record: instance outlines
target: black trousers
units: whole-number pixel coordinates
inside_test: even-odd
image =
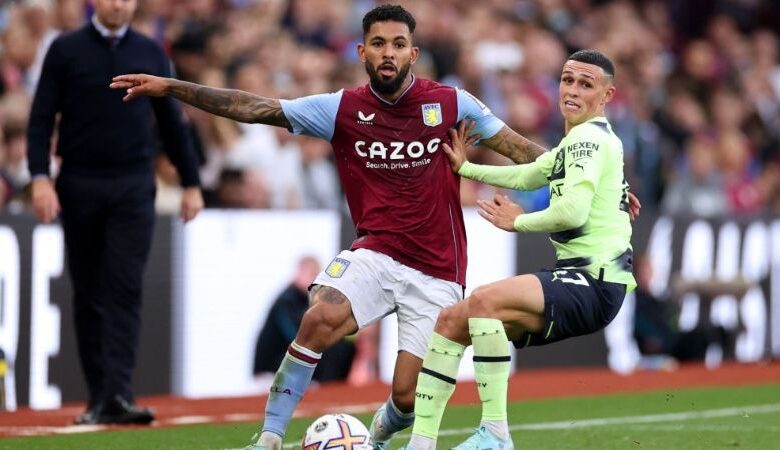
[[[89,390],[90,408],[118,394],[129,401],[133,401],[131,377],[135,364],[140,332],[140,316],[143,272],[150,250],[155,218],[154,201],[156,187],[152,171],[111,176],[91,176],[64,171],[57,177],[56,186],[62,208],[61,220],[64,232],[69,271],[74,291],[73,302],[75,330],[80,361]]]

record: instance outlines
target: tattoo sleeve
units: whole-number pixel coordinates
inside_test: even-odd
[[[498,133],[492,137],[481,141],[480,144],[489,148],[509,158],[513,161],[518,164],[528,163],[533,161],[539,156],[546,151],[546,149],[517,133],[508,127],[504,126]]]
[[[289,128],[290,124],[283,112],[279,100],[266,98],[246,92],[238,90],[214,88],[178,80],[174,80],[168,88],[166,93],[180,100],[210,113],[246,123],[259,123]]]

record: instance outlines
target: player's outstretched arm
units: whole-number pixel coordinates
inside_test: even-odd
[[[482,140],[480,144],[489,148],[509,158],[517,164],[522,164],[535,161],[537,157],[546,151],[546,149],[524,137],[505,125],[500,131],[490,138]]]
[[[127,93],[123,99],[128,101],[142,95],[157,97],[168,95],[208,112],[242,122],[251,123],[260,123],[288,128],[290,124],[283,112],[279,100],[266,98],[239,90],[214,88],[197,84],[174,79],[142,74],[130,74],[113,77],[110,87],[114,89],[126,89]]]

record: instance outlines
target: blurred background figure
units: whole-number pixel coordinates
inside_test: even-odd
[[[253,373],[260,384],[270,386],[274,373],[281,363],[288,346],[294,339],[302,318],[309,305],[308,288],[321,270],[321,265],[317,259],[311,256],[304,256],[299,262],[290,284],[276,297],[258,336],[255,348]],[[313,379],[318,382],[348,380],[357,386],[376,380],[376,341],[378,326],[372,326],[352,337],[339,342],[325,352],[313,375]]]
[[[663,201],[664,210],[668,213],[675,214],[692,214],[702,217],[711,217],[725,214],[728,210],[728,206],[725,188],[721,173],[717,169],[717,164],[715,152],[716,146],[715,140],[703,133],[692,137],[686,146],[685,151],[686,167],[680,169],[669,183]]]
[[[679,312],[680,308],[675,299],[669,298],[668,291],[661,297],[653,295],[650,290],[650,280],[652,276],[652,266],[650,260],[645,256],[641,256],[635,259],[635,276],[637,283],[635,294],[634,336],[642,357],[639,362],[638,368],[656,370],[673,370],[679,361],[703,360],[709,341],[706,331],[698,328],[687,332],[680,331],[678,326]]]
[[[610,54],[617,64],[619,96],[609,105],[608,116],[625,145],[627,179],[647,210],[708,217],[780,213],[780,3],[771,0],[698,2],[695,8],[686,2],[606,0],[576,1],[491,0],[474,9],[470,0],[436,0],[428,2],[401,1],[418,19],[417,42],[423,51],[414,72],[470,91],[517,131],[546,147],[560,140],[561,127],[555,111],[556,76],[565,55],[588,46]],[[359,18],[377,2],[368,0],[224,1],[139,0],[133,26],[166,48],[179,78],[213,86],[233,87],[286,99],[361,84],[367,80],[353,50],[361,35]],[[241,125],[185,107],[196,146],[201,148],[205,160],[201,173],[209,207],[289,209],[340,209],[345,206],[334,173],[333,155],[304,138],[260,125]],[[29,107],[44,56],[54,37],[83,25],[93,9],[87,0],[19,0],[0,3],[0,128],[25,129],[26,114],[17,122],[15,112]],[[221,202],[218,194],[222,171],[248,173],[255,186],[263,185],[262,200]],[[529,193],[507,192],[530,212],[547,207],[546,190]],[[463,181],[462,204],[473,205],[476,199],[493,195],[496,190]],[[6,157],[0,168],[15,188],[13,199],[23,200],[17,184],[26,182],[24,174],[13,176],[15,159]],[[509,163],[482,151],[474,160],[489,164]]]
[[[261,209],[267,209],[271,207],[271,193],[269,185],[262,172],[257,170],[236,168],[224,168],[220,173],[215,192],[213,202],[210,202],[210,206],[216,206],[222,208]]]
[[[152,165],[159,139],[181,176],[180,216],[184,223],[194,218],[203,207],[197,157],[189,141],[177,102],[156,99],[129,105],[107,87],[109,78],[124,68],[137,67],[143,72],[169,76],[171,63],[161,47],[129,26],[137,5],[137,0],[91,0],[94,11],[89,21],[76,30],[58,36],[48,28],[52,3],[41,0],[29,2],[13,12],[18,14],[8,27],[17,27],[24,36],[14,43],[23,80],[27,79],[36,96],[29,111],[29,123],[17,117],[30,103],[10,101],[26,94],[20,89],[4,96],[5,172],[17,188],[29,183],[33,210],[41,222],[48,224],[59,217],[64,235],[70,281],[73,287],[73,324],[82,371],[90,395],[86,411],[75,419],[75,424],[149,424],[155,417],[149,409],[136,406],[132,379],[140,340],[143,275],[152,244],[155,221],[155,176]],[[52,152],[63,162],[58,172],[52,169]],[[44,60],[38,73],[32,68],[36,54]],[[22,46],[41,42],[28,51]]]
[[[638,369],[663,370],[672,370],[681,362],[704,361],[711,367],[719,365],[724,358],[733,358],[732,354],[724,355],[723,349],[731,349],[738,330],[711,325],[709,321],[700,321],[693,329],[683,330],[680,325],[681,299],[687,293],[698,294],[700,301],[700,314],[709,316],[713,299],[725,295],[741,299],[752,285],[739,277],[731,280],[709,279],[692,282],[685,282],[677,275],[673,275],[671,284],[661,295],[654,295],[650,288],[653,269],[650,259],[644,254],[635,259],[635,276],[638,285],[635,291],[634,336],[642,356],[638,365]]]

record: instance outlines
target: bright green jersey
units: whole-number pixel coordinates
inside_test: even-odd
[[[533,163],[514,166],[487,166],[465,163],[458,172],[463,176],[501,187],[520,190],[531,190],[550,184],[550,205],[545,210],[519,215],[514,223],[515,230],[525,232],[548,232],[555,249],[559,268],[583,268],[596,278],[601,275],[605,281],[625,284],[630,291],[636,286],[631,269],[631,228],[627,198],[628,186],[624,178],[622,144],[605,117],[597,117],[572,128],[556,148],[540,156]]]

